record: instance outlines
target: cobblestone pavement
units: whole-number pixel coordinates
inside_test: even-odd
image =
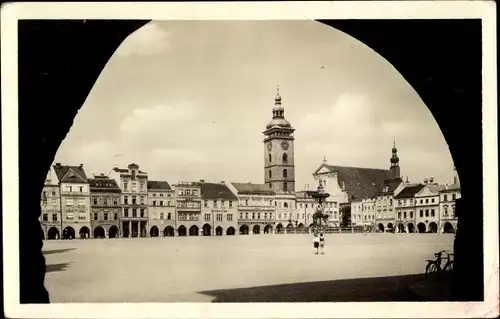
[[[444,249],[452,250],[453,234],[336,234],[326,236],[325,255],[315,255],[311,235],[253,235],[241,236],[117,239],[58,241],[45,241],[43,249],[47,265],[45,284],[50,294],[51,302],[183,302],[308,301],[400,301],[409,300],[408,289],[410,285],[421,280],[426,264],[425,260],[433,257],[434,252]]]

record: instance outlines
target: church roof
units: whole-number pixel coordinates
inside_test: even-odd
[[[236,189],[238,192],[238,194],[265,195],[273,195],[276,193],[270,188],[264,184],[242,183],[232,183],[232,184]]]
[[[55,164],[57,165],[53,165],[53,168],[59,181],[59,182],[70,183],[88,183],[88,179],[86,175],[82,165],[78,166],[62,165],[59,163]]]
[[[147,189],[150,190],[171,190],[171,188],[168,182],[164,181],[154,181],[148,180],[147,183]]]
[[[393,175],[392,171],[388,169],[383,169],[367,168],[343,166],[338,166],[324,164],[313,174],[316,175],[323,168],[325,168],[331,172],[336,172],[339,186],[344,187],[349,197],[349,200],[355,200],[374,197],[379,191],[381,186],[391,179]]]
[[[404,188],[403,189],[399,194],[394,197],[395,199],[404,198],[412,198],[426,185],[420,184],[416,185],[408,186]]]
[[[201,193],[202,199],[220,199],[237,200],[237,198],[230,190],[225,184],[215,183],[202,183],[201,186]]]

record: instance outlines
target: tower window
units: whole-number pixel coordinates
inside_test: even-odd
[[[269,188],[272,188],[272,186],[270,182],[269,184]]]
[[[272,162],[272,156],[270,153],[268,156],[269,162]]]
[[[272,172],[270,170],[269,172],[269,178],[273,177],[272,176]]]
[[[287,178],[288,173],[287,175],[287,169],[284,169],[283,172],[283,177],[286,178]]]
[[[287,163],[288,161],[288,156],[285,152],[283,155],[283,159],[282,157],[283,161],[283,163]]]
[[[286,191],[288,190],[287,184],[285,181],[283,185],[283,190]]]

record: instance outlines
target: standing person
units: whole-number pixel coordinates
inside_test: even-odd
[[[324,251],[325,239],[322,232],[321,234],[320,232],[319,242],[320,246],[321,254],[324,254]]]
[[[319,250],[320,238],[316,235],[318,234],[313,235],[315,236],[313,240],[314,247],[316,250],[315,254],[318,254]]]

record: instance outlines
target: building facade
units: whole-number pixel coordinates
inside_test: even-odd
[[[436,183],[435,185],[432,177],[428,179],[424,180],[424,186],[419,192],[415,194],[415,209],[417,213],[416,219],[417,229],[418,233],[427,233],[425,232],[438,233],[439,217],[439,194],[440,188]]]
[[[455,201],[460,199],[461,195],[460,190],[460,185],[457,183],[453,183],[455,184],[445,186],[440,192],[439,197],[440,195],[439,211],[440,213],[439,230],[442,233],[454,233],[457,229],[458,219],[455,213]]]
[[[403,188],[394,198],[395,203],[396,225],[396,231],[400,233],[406,232],[407,233],[412,233],[416,232],[416,217],[417,213],[416,208],[415,195],[425,186],[421,184],[415,185],[409,185]]]
[[[375,197],[368,197],[370,198],[366,198],[362,199],[362,208],[363,218],[365,225],[369,227],[369,230],[374,230],[375,228]]]
[[[225,183],[229,188],[238,198],[238,225],[239,227],[237,233],[241,235],[255,234],[273,234],[275,230],[275,192],[266,184],[240,183]]]
[[[313,226],[313,216],[316,211],[318,204],[312,195],[316,191],[303,190],[305,191],[300,191],[296,193],[296,201],[297,205],[296,214],[298,222],[298,227],[297,225],[298,230],[302,230],[307,227],[308,228]]]
[[[90,192],[91,220],[92,238],[116,238],[121,237],[120,228],[120,217],[122,209],[121,202],[121,190],[116,181],[103,174],[95,175],[93,179],[89,179]]]
[[[122,209],[120,228],[120,232],[123,237],[148,237],[148,224],[149,220],[148,216],[147,189],[148,174],[139,169],[139,165],[133,163],[124,168],[113,168],[110,177],[114,179],[121,189]]]
[[[176,220],[175,198],[173,189],[172,189],[167,181],[151,181],[147,180],[148,198],[148,206],[149,226],[150,228],[149,233],[150,237],[171,237],[175,236]]]
[[[176,227],[177,225],[176,234],[178,236],[197,236],[201,235],[202,218],[201,213],[201,184],[198,182],[180,182],[174,186],[176,206]]]
[[[60,189],[57,180],[52,179],[51,169],[49,172],[45,181],[40,204],[42,213],[40,217],[41,224],[43,232],[43,239],[60,239],[62,230],[61,226],[61,206]]]
[[[230,235],[236,235],[238,227],[238,198],[229,188],[225,182],[215,183],[206,182],[202,180],[201,182],[201,191],[202,203],[201,214],[203,226],[202,227],[202,236],[209,236],[213,235],[217,236]]]
[[[61,165],[61,163],[57,163],[52,167],[57,177],[60,190],[61,208],[61,216],[62,214],[61,226],[62,232],[61,237],[64,239],[72,239],[79,238],[83,239],[90,238],[91,234],[90,215],[90,190],[88,180],[82,164],[75,166]]]
[[[351,201],[351,221],[355,226],[364,225],[363,214],[363,199],[356,199]]]

